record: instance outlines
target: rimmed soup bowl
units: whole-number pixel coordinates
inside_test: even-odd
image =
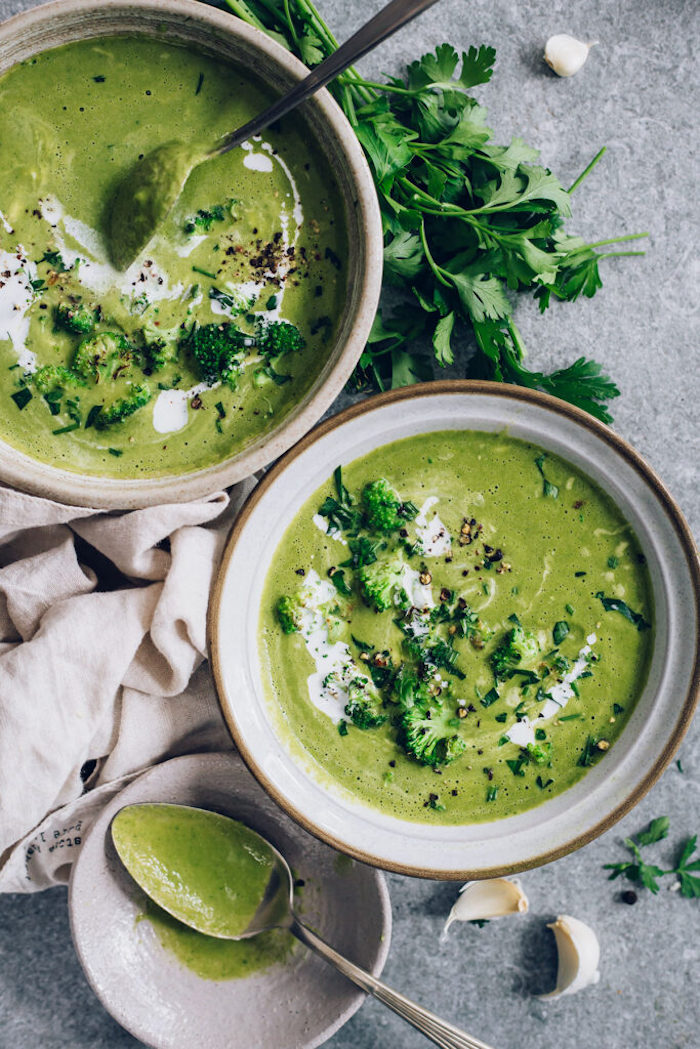
[[[250,497],[234,527],[221,568],[210,611],[210,636],[213,667],[222,711],[241,755],[263,786],[290,815],[319,838],[363,861],[406,874],[446,879],[491,877],[544,864],[585,844],[611,826],[645,794],[670,760],[688,725],[698,697],[699,567],[693,541],[680,511],[656,475],[624,440],[587,414],[547,395],[515,387],[482,382],[457,381],[426,384],[381,395],[332,417],[306,437],[271,470]],[[617,741],[575,784],[524,812],[483,822],[454,825],[408,821],[371,806],[321,773],[299,740],[290,740],[265,693],[261,669],[260,616],[265,581],[278,543],[304,503],[341,467],[393,441],[444,430],[502,432],[529,442],[566,460],[609,495],[634,530],[647,564],[653,595],[655,626],[647,680]],[[270,671],[285,676],[284,665]]]
[[[310,158],[317,149],[334,178],[346,227],[347,257],[344,261],[344,296],[341,313],[325,349],[325,361],[313,381],[280,417],[274,417],[238,451],[201,468],[190,469],[182,459],[165,468],[164,476],[138,476],[138,472],[102,477],[44,462],[0,440],[0,481],[30,493],[74,504],[102,508],[130,508],[196,499],[239,481],[279,457],[319,420],[346,382],[365,344],[375,314],[381,283],[382,261],[382,231],[374,184],[359,142],[339,106],[325,89],[307,103],[298,119],[303,121]],[[43,52],[71,43],[103,37],[134,35],[186,47],[232,64],[232,68],[247,71],[272,92],[283,93],[309,72],[305,66],[269,37],[228,13],[194,0],[59,0],[17,15],[0,25],[0,75]]]

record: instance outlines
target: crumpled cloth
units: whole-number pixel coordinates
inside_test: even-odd
[[[203,500],[117,513],[65,505],[0,487],[0,892],[28,892],[65,882],[91,819],[135,775],[161,760],[188,752],[226,749],[232,745],[219,710],[207,663],[206,618],[210,589],[233,518],[255,483],[252,479]]]

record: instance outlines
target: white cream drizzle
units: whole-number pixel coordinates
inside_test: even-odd
[[[0,294],[4,301],[4,307],[0,321],[0,339],[10,341],[17,356],[18,363],[26,371],[35,371],[37,366],[36,355],[25,347],[29,332],[29,319],[27,312],[34,298],[34,293],[30,282],[32,277],[28,268],[30,264],[22,248],[19,246],[14,252],[0,251],[0,283],[4,286],[0,290]],[[10,277],[1,276],[4,272],[10,272]]]
[[[268,173],[272,171],[274,166],[271,158],[263,153],[258,153],[250,151],[245,155],[243,162],[246,167],[251,170]]]
[[[430,496],[422,505],[414,521],[416,536],[421,545],[421,553],[427,557],[435,557],[444,556],[450,553],[452,540],[449,532],[436,512],[429,522],[426,515],[439,500],[437,496]]]
[[[588,658],[597,639],[596,635],[592,633],[586,637],[586,643],[580,650],[573,666],[564,676],[562,680],[552,687],[538,717],[533,721],[526,717],[516,722],[505,734],[510,741],[523,747],[535,742],[535,726],[541,722],[557,715],[563,710],[569,700],[575,693],[572,684],[590,667]]]
[[[301,635],[316,668],[315,672],[308,676],[307,683],[309,697],[312,703],[336,723],[344,717],[344,709],[349,699],[348,686],[354,677],[369,675],[352,659],[349,647],[345,642],[330,642],[328,629],[322,609],[324,605],[337,599],[337,591],[330,581],[322,580],[314,569],[309,569],[302,592],[305,602],[301,615],[302,619]],[[324,682],[332,673],[335,679],[324,686]]]

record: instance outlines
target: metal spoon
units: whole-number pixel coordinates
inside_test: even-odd
[[[150,240],[175,204],[192,170],[207,160],[230,151],[261,131],[296,107],[412,19],[434,4],[438,0],[393,0],[288,93],[259,115],[240,128],[223,137],[205,154],[181,142],[171,141],[157,147],[136,164],[118,186],[108,216],[108,239],[110,255],[115,266],[121,270],[126,269]]]
[[[168,878],[167,867],[160,863],[155,851],[151,862],[144,863],[143,854],[130,866],[129,842],[124,840],[113,822],[112,839],[122,863],[143,891],[178,920],[204,934],[227,940],[245,940],[272,929],[285,929],[332,965],[353,983],[382,1002],[443,1049],[490,1049],[485,1043],[468,1035],[394,990],[337,952],[299,919],[294,910],[293,876],[285,859],[279,851],[261,835],[247,827],[247,833],[254,836],[272,861],[272,871],[261,903],[247,927],[237,935],[221,932],[221,919],[204,907],[194,915],[191,900],[199,898],[199,887],[195,884],[182,885],[179,893],[173,893],[173,880]],[[143,806],[124,806],[114,819],[118,823],[119,815]],[[210,819],[212,812],[178,805],[177,809],[205,812]],[[228,817],[216,813],[218,820],[237,823]],[[162,878],[162,890],[154,881],[157,877]],[[149,877],[139,877],[146,868]],[[158,807],[175,808],[172,804]],[[225,882],[225,870],[220,879]],[[150,803],[147,808],[157,807]]]

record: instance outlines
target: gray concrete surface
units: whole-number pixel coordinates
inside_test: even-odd
[[[623,232],[649,230],[648,256],[605,263],[603,291],[593,300],[563,305],[541,318],[531,303],[520,305],[517,318],[536,366],[562,365],[585,353],[604,361],[624,393],[615,406],[615,425],[660,473],[697,533],[700,526],[698,485],[700,377],[696,359],[698,336],[697,108],[700,96],[695,55],[700,39],[698,7],[694,0],[582,0],[575,6],[558,0],[445,0],[362,64],[367,73],[397,72],[402,62],[447,39],[459,48],[486,41],[498,49],[494,81],[476,92],[488,106],[491,124],[503,140],[516,133],[541,149],[543,158],[567,185],[603,143],[609,147],[605,159],[575,198],[572,228],[593,240]],[[683,772],[673,763],[645,800],[612,831],[576,854],[522,877],[532,906],[527,917],[476,928],[456,927],[445,944],[439,944],[440,929],[456,894],[456,885],[389,876],[395,925],[386,979],[499,1049],[576,1049],[593,1046],[609,1049],[696,1049],[700,1046],[699,905],[663,888],[658,897],[642,891],[634,907],[619,902],[619,883],[608,883],[601,864],[625,858],[620,840],[662,813],[671,816],[671,834],[657,852],[665,867],[678,840],[699,831],[700,722],[695,722],[680,750]],[[87,986],[71,946],[64,891],[55,890],[38,897],[0,897],[0,1049],[136,1049],[139,1044],[104,1012]],[[601,942],[601,982],[594,988],[552,1004],[534,997],[553,986],[557,961],[553,941],[544,924],[558,913],[572,913],[594,926]],[[371,1000],[328,1044],[329,1049],[418,1049],[428,1043]],[[600,42],[581,73],[567,82],[554,78],[540,60],[547,36],[564,31]],[[352,4],[344,0],[319,0],[319,7],[342,37],[381,4],[376,0]],[[0,0],[0,15],[7,16],[31,5],[31,0]]]

